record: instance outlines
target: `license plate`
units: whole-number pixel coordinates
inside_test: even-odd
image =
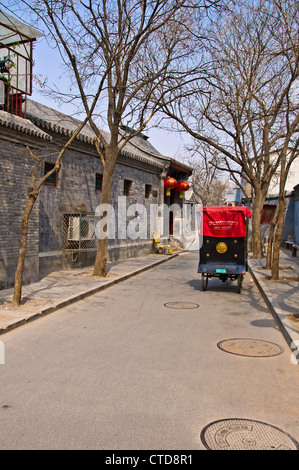
[[[216,273],[226,273],[226,269],[216,269]]]

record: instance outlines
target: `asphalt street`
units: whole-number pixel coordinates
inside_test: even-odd
[[[216,279],[210,281],[206,292],[201,291],[197,268],[198,254],[186,253],[146,272],[17,329],[5,333],[1,338],[5,345],[5,364],[0,365],[0,413],[1,417],[0,438],[0,449],[121,449],[206,450],[201,433],[204,428],[217,420],[245,419],[270,424],[299,442],[298,367],[292,363],[291,352],[249,273],[245,277],[242,293],[238,295],[236,283],[224,284]],[[264,357],[252,357],[226,352],[218,346],[221,341],[236,339],[254,339],[277,345],[281,348],[281,353]]]

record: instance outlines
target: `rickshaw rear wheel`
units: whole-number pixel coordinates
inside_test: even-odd
[[[202,274],[202,290],[205,291],[207,290],[208,280],[208,275],[206,274]]]
[[[243,278],[244,276],[243,275],[239,275],[237,280],[238,284],[238,293],[241,293],[242,288]]]

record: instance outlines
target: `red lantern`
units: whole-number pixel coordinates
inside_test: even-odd
[[[184,197],[183,196],[183,192],[188,190],[189,188],[189,183],[185,182],[178,182],[176,188],[175,188],[177,192],[180,192],[180,198]]]
[[[177,182],[174,178],[168,177],[164,180],[164,187],[166,190],[166,196],[170,196],[170,190],[175,188],[177,186]]]

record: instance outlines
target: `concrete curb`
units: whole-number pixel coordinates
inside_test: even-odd
[[[297,358],[296,363],[299,364],[299,334],[295,331],[288,318],[288,315],[283,312],[276,303],[273,297],[265,284],[259,277],[252,268],[248,261],[248,270],[259,290],[276,323],[280,330],[288,345],[293,353],[294,358]]]
[[[42,309],[39,312],[31,314],[25,314],[23,318],[15,321],[3,328],[0,328],[0,335],[1,335],[18,327],[28,323],[34,320],[56,311],[83,299],[102,291],[119,283],[129,279],[148,270],[179,256],[179,253],[175,253],[172,255],[170,255],[164,258],[123,275],[121,275],[117,278],[99,286],[95,287],[91,289],[57,303],[56,305]]]

